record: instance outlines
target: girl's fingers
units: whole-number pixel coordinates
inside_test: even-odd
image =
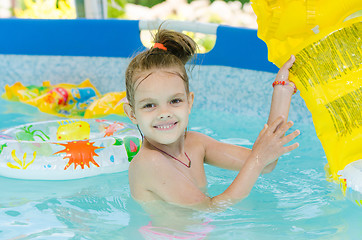
[[[271,133],[277,132],[276,131],[278,127],[279,126],[283,124],[285,120],[284,117],[285,116],[281,116],[277,117],[274,121],[274,122],[271,123],[268,129],[269,129]]]
[[[288,143],[297,137],[300,133],[300,132],[301,131],[297,130],[288,135],[282,138],[282,144],[284,145]]]
[[[293,55],[291,55],[290,59],[283,65],[281,69],[283,70],[287,70],[291,68],[294,63],[295,59],[295,56]]]
[[[289,75],[289,71],[288,71],[293,65],[295,60],[295,56],[293,55],[291,55],[290,59],[281,67],[278,73],[276,78],[281,81],[285,81],[287,80]]]
[[[287,122],[281,126],[275,131],[277,132],[275,132],[278,137],[282,138],[285,134],[294,124],[292,121],[288,121],[290,122]]]
[[[292,66],[295,60],[295,56],[293,55],[291,55],[290,59],[283,65],[288,69],[290,69]]]
[[[299,143],[294,143],[294,144],[284,147],[283,150],[284,153],[283,154],[290,152],[299,147]]]
[[[264,126],[262,130],[260,132],[255,142],[257,142],[261,137],[261,135],[262,137],[268,128],[268,125],[266,124],[264,124]]]

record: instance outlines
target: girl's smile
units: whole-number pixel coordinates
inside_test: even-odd
[[[176,125],[179,122],[172,122],[168,123],[161,123],[154,126],[154,128],[155,128],[162,131],[169,130],[173,129]]]

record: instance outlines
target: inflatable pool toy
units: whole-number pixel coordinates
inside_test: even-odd
[[[312,114],[314,125],[318,136],[321,141],[329,163],[329,168],[328,172],[334,180],[338,180],[339,176],[338,171],[342,170],[348,164],[357,160],[362,159],[362,88],[362,18],[358,18],[344,23],[325,37],[312,43],[296,53],[296,61],[291,70],[291,79],[296,85],[308,108]]]
[[[123,103],[127,102],[126,93],[125,91],[121,92],[113,92],[107,93],[100,98],[91,103],[87,109],[86,110],[84,116],[84,118],[99,118],[107,115],[114,114],[125,116],[123,108]]]
[[[362,16],[344,21],[347,16],[362,9],[362,1],[341,1],[322,4],[326,1],[260,1],[254,0],[252,5],[258,16],[259,31],[258,36],[265,41],[268,47],[269,60],[273,62],[279,67],[294,53],[296,60],[290,71],[290,79],[294,82],[312,115],[315,129],[324,149],[328,162],[325,168],[329,179],[340,183],[344,193],[358,203],[362,206],[362,183],[361,179],[362,137]],[[283,13],[285,9],[293,10],[294,12]],[[312,5],[314,9],[312,13],[308,10]],[[267,30],[271,23],[275,27]],[[266,15],[270,17],[267,22]]]
[[[45,81],[42,86],[34,86],[36,85],[24,86],[22,83],[18,82],[11,86],[7,85],[5,87],[5,93],[1,96],[5,99],[12,101],[17,101],[37,107],[40,111],[62,117],[81,118],[97,118],[112,114],[116,114],[121,116],[125,116],[123,109],[123,103],[126,102],[126,92],[116,92],[108,93],[102,96],[96,88],[91,83],[88,79],[77,85],[75,84],[63,83],[55,85],[51,85],[49,81]]]
[[[354,162],[362,159],[362,62],[362,18],[356,18],[342,24],[325,37],[317,41],[297,52],[296,59],[298,59],[291,69],[291,79],[296,85],[305,101],[308,108],[312,114],[314,125],[327,157],[328,163],[326,167],[327,174],[331,179],[341,183],[343,193],[359,191],[360,194],[355,193],[346,195],[349,197],[359,197],[351,199],[361,204],[362,183],[354,180],[359,178],[354,174],[361,174],[360,167]]]
[[[141,143],[141,138],[136,128],[131,124],[120,122],[114,122],[103,120],[88,119],[78,120],[51,121],[31,123],[11,128],[1,131],[0,138],[0,176],[23,179],[54,180],[61,180],[74,179],[88,177],[106,173],[113,173],[127,170],[129,163],[139,150]]]
[[[332,26],[338,26],[342,24],[346,18],[355,13],[362,10],[362,1],[358,0],[338,1],[340,0],[251,0],[252,8],[257,16],[258,32],[258,37],[266,43],[268,48],[268,60],[280,67],[289,59],[290,55],[296,53],[295,49],[301,46],[307,46],[306,42],[310,42],[310,38],[318,34],[321,39],[323,34],[319,34]]]
[[[344,194],[350,199],[354,200],[359,206],[362,206],[362,160],[357,160],[347,165],[343,170],[339,171],[341,184],[340,184]]]

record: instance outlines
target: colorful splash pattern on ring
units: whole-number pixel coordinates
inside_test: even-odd
[[[23,179],[54,180],[61,180],[74,179],[98,175],[104,173],[114,173],[128,170],[129,163],[138,152],[141,146],[142,141],[137,130],[133,125],[122,122],[94,119],[74,120],[50,121],[31,123],[7,129],[0,132],[0,176]]]
[[[290,79],[294,82],[312,115],[315,129],[324,149],[328,162],[326,166],[326,171],[329,179],[339,182],[344,193],[351,190],[362,192],[361,177],[349,176],[346,170],[353,163],[355,170],[361,167],[356,167],[362,159],[362,39],[362,17],[353,18],[345,21],[346,17],[362,9],[362,0],[342,1],[285,1],[252,0],[252,6],[258,17],[258,35],[268,46],[268,58],[279,67],[294,53],[296,60],[290,71]],[[362,194],[353,200],[362,205]],[[359,171],[353,171],[355,175]],[[361,175],[362,171],[357,174]]]

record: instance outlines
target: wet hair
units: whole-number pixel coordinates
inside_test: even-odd
[[[154,36],[154,43],[161,43],[167,50],[153,47],[135,56],[130,63],[127,68],[125,76],[126,84],[126,93],[128,101],[132,108],[134,107],[135,83],[137,78],[145,71],[153,69],[171,68],[174,67],[180,70],[179,74],[184,81],[186,92],[189,93],[189,82],[185,67],[186,63],[193,57],[196,52],[197,46],[193,39],[182,33],[164,29],[159,29]]]

